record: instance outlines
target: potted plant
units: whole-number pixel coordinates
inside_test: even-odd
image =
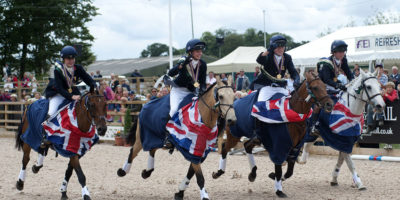
[[[123,146],[124,144],[124,138],[120,130],[119,130],[114,134],[115,144],[117,146]]]

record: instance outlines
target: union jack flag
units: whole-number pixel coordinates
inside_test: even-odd
[[[43,123],[43,127],[47,134],[48,139],[53,145],[58,153],[63,156],[68,157],[78,154],[79,156],[83,156],[86,152],[88,150],[97,142],[99,138],[96,132],[96,127],[93,125],[90,127],[88,132],[82,132],[78,127],[75,105],[76,105],[76,101],[71,103],[60,109],[59,113],[51,117]]]
[[[251,115],[255,117],[261,121],[268,123],[277,123],[298,122],[303,121],[310,117],[312,113],[312,109],[306,114],[302,114],[298,113],[291,109],[289,104],[290,96],[289,97],[285,97],[278,99],[263,101],[256,102],[253,106]]]
[[[179,146],[184,149],[188,151],[192,155],[205,158],[210,150],[212,145],[216,144],[217,135],[218,133],[217,124],[212,128],[207,127],[203,122],[199,111],[198,104],[198,100],[196,100],[191,103],[181,108],[168,122],[166,127],[172,137]]]
[[[364,122],[363,114],[359,115],[355,115],[351,113],[350,109],[346,106],[347,104],[346,100],[342,98],[340,98],[334,107],[329,118],[329,126],[333,133],[344,136],[358,136],[362,133],[362,129]]]

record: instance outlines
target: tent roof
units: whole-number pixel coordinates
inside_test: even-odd
[[[368,26],[352,27],[344,28],[325,36],[306,44],[286,52],[291,55],[294,63],[297,66],[315,66],[319,58],[329,56],[331,44],[334,40],[344,40],[348,44],[347,57],[350,62],[367,62],[371,60],[379,60],[384,59],[388,60],[395,59],[400,59],[400,45],[395,46],[399,48],[393,48],[390,50],[374,50],[356,51],[356,38],[380,36],[396,36],[400,37],[400,23],[396,24],[391,24]],[[376,45],[373,40],[371,46]]]
[[[265,48],[260,46],[250,47],[240,46],[230,53],[224,57],[214,62],[208,64],[208,71],[213,71],[216,73],[237,72],[241,69],[243,69],[247,72],[253,72],[256,65],[258,65],[256,61],[257,56],[262,52],[266,50]]]

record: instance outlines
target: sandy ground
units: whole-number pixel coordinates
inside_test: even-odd
[[[141,176],[141,170],[147,166],[147,152],[141,152],[135,161],[129,174],[121,179],[116,173],[117,169],[121,167],[125,161],[129,152],[129,148],[113,146],[109,144],[98,144],[81,159],[81,165],[86,175],[87,184],[93,199],[133,199],[148,200],[173,199],[173,194],[177,191],[178,185],[186,174],[189,163],[185,161],[180,153],[176,152],[171,156],[165,151],[160,150],[156,154],[155,170],[150,178],[143,180]],[[358,173],[368,189],[364,191],[359,191],[352,187],[351,174],[344,163],[339,180],[339,186],[331,187],[329,183],[331,172],[336,162],[336,157],[322,156],[311,156],[307,165],[296,165],[294,176],[283,183],[284,192],[292,199],[399,199],[400,191],[399,179],[400,175],[400,163],[369,161],[355,161]],[[55,154],[52,150],[45,159],[44,166],[38,174],[31,173],[31,167],[37,157],[36,153],[31,153],[31,161],[28,165],[27,176],[23,192],[17,191],[15,186],[21,165],[22,153],[15,150],[13,138],[0,138],[0,170],[0,199],[27,199],[31,200],[56,199],[60,198],[59,188],[63,179],[68,160],[61,157],[55,158]],[[273,169],[273,165],[265,155],[255,156],[258,164],[258,176],[255,182],[251,183],[246,179],[249,172],[247,157],[242,155],[236,155],[228,157],[227,172],[217,180],[212,179],[211,174],[213,170],[217,170],[219,157],[217,153],[211,153],[202,167],[206,182],[206,187],[211,199],[238,200],[249,199],[253,200],[266,199],[276,199],[273,187],[273,181],[266,177]],[[74,173],[69,184],[68,193],[70,199],[81,199],[81,188]],[[200,199],[198,187],[194,176],[189,188],[185,191],[185,199]]]

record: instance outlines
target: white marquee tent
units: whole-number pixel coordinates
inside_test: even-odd
[[[371,66],[372,62],[376,60],[380,61],[383,60],[384,64],[400,63],[400,23],[396,24],[390,24],[369,26],[353,27],[344,28],[306,44],[286,52],[291,55],[294,63],[296,67],[314,67],[319,58],[329,56],[331,43],[335,40],[343,40],[348,44],[347,57],[349,63],[363,63]]]
[[[214,62],[208,64],[208,71],[212,71],[216,73],[223,73],[238,72],[242,69],[244,69],[246,73],[247,72],[254,72],[255,68],[255,66],[259,65],[256,61],[257,56],[262,52],[266,51],[267,50],[263,47],[259,46],[253,47],[248,47],[240,46],[229,54],[222,58]]]

